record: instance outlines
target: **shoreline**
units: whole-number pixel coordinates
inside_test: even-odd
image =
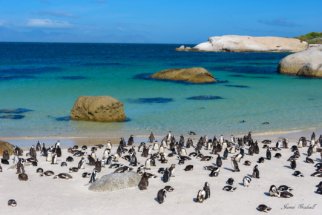
[[[9,142],[14,145],[25,147],[29,146],[34,145],[39,141],[48,144],[54,143],[59,140],[63,144],[62,147],[67,147],[75,145],[88,145],[105,144],[109,139],[112,144],[119,144],[120,138],[123,137],[126,141],[130,135],[124,135],[108,137],[108,135],[104,136],[66,136],[62,135],[42,136],[0,136],[0,140]],[[304,136],[310,136],[314,131],[317,135],[322,134],[322,128],[312,127],[310,128],[301,129],[283,130],[272,130],[257,132],[252,132],[252,136],[262,139],[275,139],[286,138],[292,141],[297,141],[299,137]],[[133,135],[137,143],[142,142],[147,142],[150,133],[145,134]],[[215,135],[218,137],[222,134],[202,134],[190,135],[187,133],[182,135],[186,137],[190,137],[193,139],[197,139],[202,136],[207,135],[211,139]],[[233,135],[236,137],[241,137],[248,134],[240,132],[236,134],[223,135],[227,137]],[[161,140],[167,133],[165,131],[164,135],[154,134],[156,139]],[[174,132],[173,135],[179,137],[181,134]]]

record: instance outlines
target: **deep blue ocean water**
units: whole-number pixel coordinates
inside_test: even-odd
[[[152,131],[158,134],[163,134],[170,130],[179,134],[192,130],[202,134],[222,134],[241,133],[249,131],[257,132],[299,129],[322,126],[321,110],[322,106],[322,80],[295,77],[277,74],[278,62],[289,53],[212,53],[176,52],[175,48],[180,45],[136,44],[68,44],[46,43],[0,43],[0,137],[11,136],[116,136],[132,134],[146,134]],[[122,123],[104,123],[69,121],[68,116],[75,100],[82,95],[110,95],[122,101],[129,121]],[[163,69],[195,66],[206,67],[220,82],[215,84],[198,85],[159,81],[144,79],[147,75]]]

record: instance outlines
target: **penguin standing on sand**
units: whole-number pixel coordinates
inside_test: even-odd
[[[82,157],[78,164],[78,169],[85,169],[85,159],[86,158]]]
[[[162,189],[158,191],[157,196],[157,200],[159,204],[162,204],[163,203],[166,196],[166,189]]]
[[[271,160],[271,153],[268,147],[266,153],[266,158],[267,160]]]
[[[221,167],[222,165],[222,160],[220,156],[221,155],[218,155],[216,161],[216,165],[217,167]]]
[[[55,152],[52,156],[51,164],[57,164],[57,155]]]
[[[210,187],[208,182],[205,182],[205,184],[203,188],[203,189],[205,192],[205,199],[211,198],[210,197]]]
[[[259,175],[258,165],[254,165],[256,166],[254,167],[252,177],[254,178],[258,178],[259,179],[260,178]]]
[[[296,160],[295,159],[291,159],[290,162],[291,162],[290,165],[293,170],[297,169],[296,168]]]
[[[233,158],[232,157],[232,162],[233,172],[240,172],[240,171],[237,161]]]
[[[93,172],[91,174],[89,183],[92,183],[96,181],[97,170],[94,168]]]
[[[19,160],[17,164],[17,170],[16,174],[18,174],[25,173],[24,166],[21,158],[19,158]]]
[[[156,140],[155,139],[153,132],[151,132],[149,136],[149,142],[152,143]]]
[[[228,156],[228,149],[226,148],[223,154],[223,159],[226,160]]]

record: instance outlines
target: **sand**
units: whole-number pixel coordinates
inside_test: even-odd
[[[152,167],[151,172],[159,177],[149,179],[150,184],[147,190],[141,192],[137,187],[128,189],[110,192],[93,192],[88,190],[88,178],[84,179],[80,176],[84,171],[91,172],[93,167],[87,165],[85,169],[75,173],[70,173],[74,178],[70,180],[55,179],[51,176],[41,176],[35,171],[39,166],[46,170],[52,170],[56,173],[68,172],[70,167],[76,167],[80,158],[75,158],[74,162],[68,163],[68,167],[62,167],[58,165],[52,165],[43,157],[38,156],[39,161],[38,167],[30,166],[24,166],[29,177],[29,181],[23,182],[18,180],[15,169],[8,169],[7,165],[2,165],[3,171],[0,175],[0,196],[1,214],[114,214],[156,214],[173,213],[178,215],[189,214],[261,214],[255,208],[260,204],[265,204],[273,208],[270,214],[321,214],[322,206],[322,196],[315,193],[316,186],[322,179],[310,176],[315,170],[314,165],[304,162],[307,148],[300,149],[301,156],[297,162],[297,169],[304,173],[304,178],[292,177],[293,170],[289,168],[289,164],[287,160],[292,153],[289,149],[282,149],[282,159],[273,158],[259,165],[260,179],[253,179],[249,187],[244,187],[240,184],[244,176],[250,174],[259,157],[265,157],[266,150],[261,148],[262,144],[260,143],[260,155],[246,156],[239,165],[241,172],[236,173],[232,172],[230,158],[224,161],[219,177],[209,177],[209,171],[203,169],[204,166],[214,164],[215,158],[208,162],[195,158],[180,166],[176,157],[168,158],[168,164],[161,164],[157,160],[157,167]],[[294,197],[287,199],[270,197],[265,194],[272,184],[279,185],[286,184],[293,188]],[[169,167],[172,163],[177,164],[174,175],[167,184],[161,181],[161,174],[157,173],[158,167]],[[210,184],[211,197],[203,203],[195,203],[193,200],[206,181]],[[160,205],[154,200],[158,191],[166,185],[171,185],[175,191],[168,193],[164,203]],[[233,192],[222,191],[226,181],[230,177],[234,178],[237,190]],[[268,134],[260,136],[254,136],[254,139],[261,141],[269,136],[275,144],[280,135]],[[289,146],[294,145],[299,136],[295,133],[283,135],[291,140]],[[115,170],[106,167],[98,174],[98,178]],[[7,202],[12,198],[18,202],[17,207],[8,207]],[[184,172],[184,167],[189,164],[195,165],[192,172]],[[58,159],[58,164],[68,156],[67,149],[63,149],[63,156]],[[318,152],[312,155],[315,162],[322,162]],[[252,166],[241,165],[245,159],[252,161]],[[146,159],[137,154],[139,162],[143,163]],[[101,158],[102,149],[95,153]],[[303,209],[302,206],[311,206],[313,209]],[[120,159],[120,163],[127,164],[126,160]],[[203,150],[203,154],[208,155],[210,151]],[[136,139],[136,143],[140,143],[144,139]],[[311,132],[306,132],[308,138]],[[48,145],[55,142],[48,141]],[[187,152],[192,152],[191,147]],[[64,146],[64,140],[60,141]],[[115,145],[112,150],[116,150]],[[274,157],[275,152],[271,152]]]

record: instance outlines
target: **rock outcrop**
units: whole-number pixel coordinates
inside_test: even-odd
[[[120,122],[126,120],[126,116],[124,112],[123,103],[114,98],[107,96],[80,96],[76,101],[71,111],[70,116],[72,120],[84,120],[88,121],[109,122]]]
[[[311,77],[317,77],[322,78],[322,46],[314,46],[304,51],[292,54],[287,56],[280,61],[278,69],[280,73],[285,74],[302,76]]]
[[[3,151],[7,150],[8,151],[10,155],[14,153],[14,146],[7,142],[3,141],[0,140],[0,156],[2,156],[3,152]]]
[[[184,45],[176,49],[178,51],[194,51],[217,52],[297,52],[302,51],[308,48],[307,42],[301,41],[298,39],[293,38],[273,37],[254,37],[250,36],[228,35],[223,36],[218,36],[210,37],[207,42],[201,43],[190,49],[185,49]]]
[[[180,81],[190,83],[195,83],[199,84],[204,83],[212,83],[216,82],[216,80],[210,72],[209,73],[206,69],[199,67],[195,67],[191,68],[180,68],[164,70],[156,73],[151,76],[152,79],[164,80],[175,81]]]
[[[89,186],[89,190],[99,192],[108,191],[112,191],[129,188],[133,187],[137,187],[141,179],[140,175],[134,172],[127,172],[125,173],[113,173],[106,175],[103,176],[98,180],[93,183]]]

